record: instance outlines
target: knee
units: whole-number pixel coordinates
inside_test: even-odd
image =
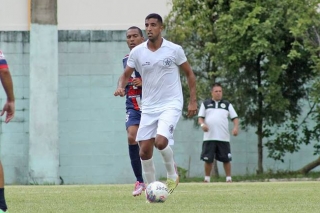
[[[151,158],[152,157],[152,153],[150,153],[150,151],[146,149],[140,148],[139,154],[141,159],[143,160],[147,160]]]
[[[143,150],[140,148],[139,154],[141,159],[144,159],[142,160],[146,159],[147,153]]]
[[[168,139],[166,137],[159,135],[158,134],[155,140],[155,147],[160,150],[161,150],[165,149],[168,145]]]
[[[136,138],[131,135],[128,135],[128,141],[129,145],[133,145],[137,143],[135,139]]]
[[[136,139],[136,134],[132,133],[134,132],[128,131],[128,141],[129,145],[133,145],[137,144]]]

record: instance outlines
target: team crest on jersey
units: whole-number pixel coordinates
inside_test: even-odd
[[[226,108],[226,105],[223,103],[220,104],[221,108]]]
[[[174,127],[175,126],[171,125],[170,124],[169,129],[170,134],[172,134],[174,129]]]
[[[163,61],[163,65],[166,67],[168,67],[172,65],[173,63],[173,61],[169,58],[165,58]]]

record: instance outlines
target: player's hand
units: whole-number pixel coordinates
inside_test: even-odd
[[[11,121],[13,119],[15,111],[15,105],[14,101],[10,101],[6,102],[6,103],[3,108],[0,115],[3,116],[4,114],[5,112],[6,114],[5,123],[7,123]]]
[[[196,115],[197,115],[197,102],[195,101],[190,101],[188,107],[188,111],[187,115],[188,117],[192,117]]]
[[[140,78],[134,78],[132,81],[133,85],[139,87],[143,86],[142,85],[142,82]]]
[[[204,132],[208,132],[209,129],[207,125],[203,123],[203,125],[201,125],[201,127]]]
[[[115,92],[114,91],[114,96],[118,96],[122,97],[125,96],[125,89],[123,88],[117,88]]]
[[[233,128],[232,133],[233,136],[237,136],[238,134],[238,128]]]

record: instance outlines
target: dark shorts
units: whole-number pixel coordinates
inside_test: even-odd
[[[211,163],[216,159],[217,161],[224,162],[230,162],[232,159],[231,153],[230,144],[229,142],[215,141],[204,141],[202,147],[202,151],[200,159],[206,162]]]
[[[141,111],[136,110],[132,109],[128,109],[126,113],[126,121],[125,126],[126,124],[126,129],[129,129],[127,128],[134,125],[138,125],[140,124],[141,116]]]

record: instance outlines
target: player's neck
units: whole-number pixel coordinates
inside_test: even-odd
[[[159,37],[159,38],[153,41],[149,40],[148,39],[147,45],[149,50],[153,51],[153,52],[159,49],[161,46],[163,42],[163,38],[161,37]]]

